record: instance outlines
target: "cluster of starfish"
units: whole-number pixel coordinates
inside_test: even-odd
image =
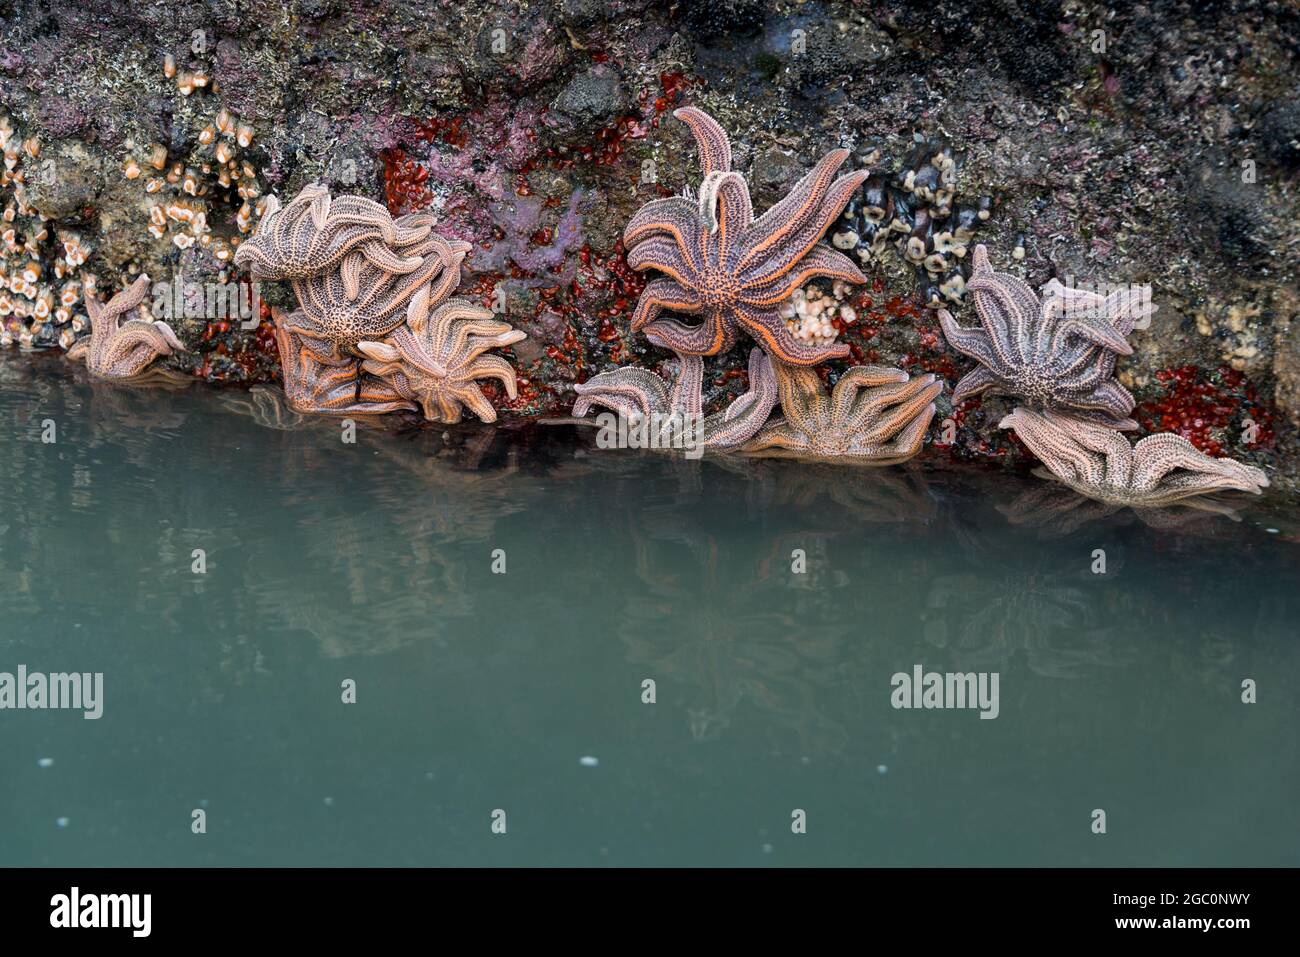
[[[1156,507],[1233,489],[1257,494],[1270,483],[1262,471],[1226,458],[1213,458],[1197,450],[1189,440],[1172,433],[1153,434],[1132,445],[1120,432],[1138,428],[1129,416],[1134,407],[1134,397],[1113,378],[1116,356],[1132,354],[1127,338],[1137,320],[1155,312],[1149,301],[1123,290],[1106,295],[1065,287],[1054,279],[1043,287],[1041,298],[1019,277],[993,271],[983,244],[974,251],[974,273],[966,288],[972,293],[981,329],[962,328],[945,309],[937,310],[944,334],[952,346],[979,364],[959,382],[953,396],[954,403],[989,391],[1010,395],[1024,402],[1002,420],[999,427],[1012,428],[1056,478],[1081,495],[1111,504]]]
[[[698,108],[683,108],[673,114],[689,127],[698,147],[703,178],[696,192],[649,202],[632,217],[624,233],[630,267],[657,273],[644,287],[631,326],[677,356],[667,377],[632,366],[606,371],[577,386],[576,416],[602,405],[638,426],[650,418],[666,429],[688,416],[698,422],[703,447],[761,456],[887,464],[911,459],[922,447],[943,382],[882,366],[853,366],[827,389],[814,366],[849,354],[845,344],[798,340],[789,330],[779,309],[812,277],[865,282],[856,265],[821,239],[865,180],[865,171],[836,176],[848,155],[842,148],[828,153],[780,202],[755,219],[747,182],[731,168],[731,144],[719,123]],[[379,203],[310,185],[284,207],[270,196],[258,228],[234,258],[256,280],[289,280],[300,308],[274,315],[288,408],[299,413],[360,414],[419,409],[430,421],[459,422],[466,407],[487,423],[497,414],[478,382],[497,379],[511,398],[516,396],[516,374],[505,358],[487,353],[525,339],[525,334],[469,302],[452,298],[470,245],[436,236],[428,213],[394,217]],[[1269,482],[1258,468],[1205,455],[1179,435],[1158,433],[1132,445],[1120,432],[1135,429],[1133,396],[1114,379],[1116,357],[1133,352],[1126,337],[1154,308],[1147,299],[1121,291],[1105,296],[1050,282],[1037,293],[1018,277],[994,271],[984,245],[974,249],[970,290],[980,326],[964,328],[943,308],[937,314],[949,344],[978,363],[956,386],[953,403],[988,392],[1013,396],[1022,403],[1003,419],[1060,482],[1084,496],[1117,506],[1157,507],[1228,489],[1259,493]],[[185,348],[169,325],[139,316],[150,280],[144,275],[105,304],[87,295],[92,335],[69,350],[98,378],[135,381],[149,377],[154,359]],[[743,332],[757,343],[749,355],[749,389],[722,411],[704,416],[704,358],[729,352]]]
[[[512,399],[517,394],[514,369],[501,357],[482,355],[490,348],[510,345],[526,337],[486,311],[447,296],[459,285],[461,265],[471,246],[432,234],[433,216],[417,213],[394,219],[382,205],[358,196],[331,197],[325,187],[310,185],[283,208],[272,196],[254,237],[240,246],[235,259],[256,280],[290,280],[300,309],[274,316],[287,401],[298,412],[365,414],[418,409],[431,421],[458,422],[466,406],[485,422],[495,421],[496,411],[476,383],[483,378],[499,379]]]
[[[645,416],[702,415],[703,358],[729,352],[742,330],[759,344],[749,355],[750,389],[727,409],[704,420],[704,446],[749,452],[876,462],[899,462],[918,452],[934,410],[932,400],[943,387],[930,376],[912,380],[901,370],[858,366],[847,371],[828,398],[812,365],[848,355],[848,346],[800,341],[791,334],[779,310],[799,288],[816,276],[861,283],[866,279],[852,262],[821,239],[867,176],[866,170],[835,177],[849,151],[832,150],[779,202],[755,220],[748,185],[742,175],[731,170],[731,146],[725,131],[711,116],[696,108],[682,108],[673,114],[690,128],[698,148],[703,179],[697,193],[647,202],[633,217],[623,233],[630,267],[660,273],[646,284],[633,315],[632,328],[677,354],[677,370],[669,381],[644,369],[622,368],[600,374],[575,388],[580,396],[573,410],[581,418],[595,403],[637,420]],[[661,316],[666,310],[699,319],[692,324]],[[768,426],[767,419],[779,398],[783,416]]]

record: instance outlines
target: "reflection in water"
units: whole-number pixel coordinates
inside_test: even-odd
[[[103,808],[197,801],[226,782],[249,809],[240,836],[210,854],[223,863],[302,863],[333,839],[367,862],[480,862],[480,807],[519,806],[549,823],[517,862],[553,863],[591,840],[549,827],[593,794],[630,810],[610,826],[641,834],[650,805],[664,827],[630,862],[736,863],[723,837],[699,832],[701,800],[727,815],[739,804],[778,800],[874,808],[883,832],[804,851],[799,863],[863,863],[859,848],[897,844],[902,858],[944,864],[976,838],[941,796],[958,792],[972,817],[1000,829],[1005,862],[1043,861],[1014,838],[1026,820],[1069,848],[1052,795],[1078,794],[1079,752],[1098,744],[1087,768],[1125,801],[1137,792],[1175,803],[1194,790],[1211,810],[1284,824],[1300,768],[1291,756],[1294,719],[1275,694],[1243,717],[1236,699],[1242,678],[1300,674],[1293,624],[1300,614],[1300,522],[1265,499],[1238,514],[1112,511],[1041,481],[971,468],[953,473],[925,463],[881,469],[595,450],[581,428],[426,427],[405,416],[357,421],[356,442],[346,442],[339,421],[288,414],[275,386],[237,392],[143,390],[90,384],[44,364],[0,359],[0,473],[10,506],[0,516],[0,664],[107,670],[108,709],[93,741],[70,723],[0,721],[0,747],[28,769],[48,752],[72,777],[13,772],[14,814],[0,816],[0,861],[65,862],[39,834],[51,802],[99,825],[85,845],[147,863],[196,863],[191,847],[149,844],[157,819],[125,825]],[[889,676],[919,665],[938,671],[999,671],[1004,702],[997,720],[893,710]],[[1209,861],[1273,861],[1272,844],[1238,838],[1231,852],[1195,844],[1203,828],[1133,852],[1130,864],[1172,860],[1165,847],[1195,847]],[[286,820],[361,781],[340,821],[285,837]],[[1004,783],[1029,761],[1035,769],[1037,805]],[[1186,768],[1219,762],[1226,772],[1189,789]],[[361,705],[341,707],[337,689],[345,676],[359,680]],[[568,779],[582,754],[600,755],[599,770]],[[1243,810],[1231,782],[1246,780],[1258,805]],[[401,806],[420,809],[392,834],[385,830]],[[1254,770],[1265,765],[1286,781],[1262,787]],[[656,681],[657,704],[641,704],[641,681]],[[497,550],[509,560],[504,575],[489,570]],[[436,849],[410,847],[424,827]],[[782,829],[766,817],[744,833]],[[892,837],[909,820],[925,834]],[[206,572],[193,571],[195,549],[205,552]]]
[[[247,416],[261,427],[284,431],[294,430],[302,427],[306,417],[289,407],[282,388],[271,385],[256,385],[243,392],[233,392],[223,393],[220,398],[224,408],[237,414]]]
[[[1014,524],[1038,527],[1045,536],[1058,537],[1073,535],[1088,523],[1119,516],[1123,522],[1134,516],[1144,524],[1154,529],[1212,538],[1231,538],[1234,533],[1216,518],[1224,518],[1236,522],[1242,521],[1239,510],[1246,502],[1246,496],[1206,495],[1187,499],[1164,508],[1136,507],[1104,502],[1081,495],[1062,483],[1056,482],[1051,474],[1041,470],[1034,470],[1039,477],[1048,480],[1025,491],[1013,501],[998,508]]]

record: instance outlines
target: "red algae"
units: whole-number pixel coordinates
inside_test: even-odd
[[[1255,387],[1243,373],[1226,366],[1210,371],[1191,365],[1157,371],[1156,379],[1164,388],[1163,394],[1140,405],[1135,413],[1140,425],[1148,432],[1171,432],[1184,436],[1203,452],[1218,457],[1228,455],[1227,448],[1236,447],[1252,451],[1271,448],[1275,445],[1274,412],[1258,395]]]

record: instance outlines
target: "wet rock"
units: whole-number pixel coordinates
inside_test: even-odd
[[[1257,126],[1259,140],[1269,158],[1292,172],[1300,167],[1300,87],[1296,87],[1289,96],[1271,106],[1262,116]]]
[[[759,209],[770,206],[781,198],[807,171],[805,164],[795,153],[775,146],[761,151],[754,157],[750,174],[752,192]]]
[[[43,151],[37,161],[35,175],[27,176],[27,194],[30,202],[42,215],[52,220],[59,220],[79,213],[84,209],[94,205],[97,197],[104,186],[106,167],[110,163],[101,151],[77,140],[66,140],[51,145]]]
[[[625,112],[629,104],[628,92],[617,72],[604,65],[598,65],[571,79],[552,102],[551,109],[558,130],[570,135],[595,132],[615,121]]]
[[[1243,184],[1241,171],[1236,165],[1225,162],[1202,165],[1195,173],[1187,187],[1185,203],[1188,225],[1208,244],[1234,265],[1252,271],[1262,270],[1270,263],[1268,247],[1259,236],[1262,224],[1259,215],[1259,202],[1265,197],[1259,183]]]

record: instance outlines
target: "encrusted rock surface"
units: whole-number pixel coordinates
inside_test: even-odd
[[[18,158],[33,216],[17,216],[21,230],[49,229],[36,248],[42,287],[60,293],[51,271],[71,234],[88,256],[71,281],[93,274],[104,297],[140,273],[201,283],[221,279],[216,251],[255,223],[257,194],[291,196],[308,181],[386,201],[392,211],[436,210],[442,233],[474,243],[462,295],[504,310],[529,337],[514,350],[520,397],[491,396],[506,417],[568,410],[574,382],[628,361],[657,367],[667,356],[627,329],[642,278],[627,270],[618,241],[625,220],[644,202],[697,181],[688,132],[670,116],[678,105],[701,105],[728,129],[761,210],[828,149],[842,144],[886,171],[901,168],[920,141],[946,142],[958,158],[957,196],[992,196],[992,214],[979,233],[998,267],[1017,270],[1035,287],[1051,279],[1150,284],[1159,311],[1117,370],[1135,396],[1143,430],[1177,429],[1202,448],[1265,467],[1283,488],[1295,483],[1300,405],[1300,352],[1296,342],[1300,137],[1296,56],[1300,11],[1285,0],[1124,4],[1077,2],[846,2],[775,0],[552,0],[544,2],[206,0],[125,5],[107,0],[0,1],[0,116],[10,117],[14,142],[38,145]],[[853,322],[840,321],[856,362],[881,362],[955,381],[970,363],[945,344],[910,263],[890,249],[864,263],[872,284],[849,292]],[[275,376],[275,349],[267,330],[196,316],[172,321],[190,351],[166,359],[175,368],[214,380],[253,381]],[[953,407],[941,396],[926,455],[1022,461],[1028,454],[995,425],[1012,405],[994,397]],[[745,390],[745,347],[705,366],[709,407]],[[82,301],[14,346],[54,348],[84,332]],[[217,184],[213,146],[229,142],[245,191]],[[181,179],[150,195],[144,184],[178,162],[199,181],[192,196]],[[188,203],[189,215],[149,234],[151,206]],[[203,140],[222,107],[233,117],[230,134]],[[147,166],[153,144],[165,146],[167,169]],[[0,262],[11,275],[33,257],[26,253]],[[288,290],[265,289],[271,303],[289,303]],[[0,209],[13,203],[12,187],[0,187]],[[184,238],[207,228],[206,244]],[[128,180],[128,160],[145,170]],[[973,323],[969,302],[956,315]]]

